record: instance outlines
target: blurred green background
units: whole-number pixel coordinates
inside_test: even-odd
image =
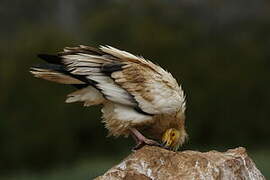
[[[132,139],[115,138],[106,138],[107,132],[101,121],[100,107],[85,108],[78,104],[64,104],[65,95],[72,91],[72,87],[56,84],[33,78],[28,71],[31,65],[41,62],[35,55],[39,53],[54,53],[66,46],[87,45],[110,45],[140,55],[157,63],[171,72],[182,85],[186,92],[188,105],[186,126],[190,138],[183,148],[204,151],[214,149],[223,150],[240,146],[246,147],[249,153],[265,176],[270,178],[270,121],[269,117],[270,95],[270,2],[265,0],[229,0],[223,1],[177,0],[155,0],[135,1],[113,0],[47,0],[41,1],[31,0],[23,1],[15,0],[11,1],[0,0],[0,18],[1,22],[0,37],[0,179],[6,180],[43,179],[49,180],[90,179],[97,176],[129,154],[133,143]]]

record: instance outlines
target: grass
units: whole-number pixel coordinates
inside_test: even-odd
[[[67,167],[56,168],[47,172],[41,173],[27,172],[29,171],[20,172],[6,176],[0,176],[0,180],[75,180],[73,179],[80,180],[84,180],[93,179],[93,178],[103,174],[107,170],[111,167],[119,162],[119,157],[118,160],[111,158],[106,158],[97,158],[94,160],[86,160],[80,161],[71,166]],[[270,179],[270,150],[263,150],[249,153],[249,156],[253,159],[256,164],[257,168],[262,172],[266,179]]]

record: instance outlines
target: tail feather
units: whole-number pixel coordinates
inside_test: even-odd
[[[84,106],[89,106],[103,103],[105,99],[104,98],[100,92],[96,89],[90,86],[87,87],[76,91],[75,91],[67,95],[67,98],[65,102],[68,103],[80,102],[84,102]]]
[[[85,83],[69,75],[68,74],[61,65],[51,64],[40,64],[42,65],[37,65],[30,68],[30,73],[32,73],[35,77],[58,83],[65,84],[85,84]]]
[[[90,106],[104,103],[106,100],[99,87],[96,85],[99,83],[92,78],[89,77],[104,78],[104,74],[101,70],[104,63],[113,62],[114,57],[95,48],[84,46],[70,48],[69,47],[65,48],[63,52],[58,53],[57,55],[39,54],[38,57],[46,61],[47,63],[31,67],[30,71],[35,77],[54,82],[64,84],[69,84],[79,89],[73,92],[67,96],[66,103],[83,102],[85,106]]]
[[[102,94],[95,88],[94,89],[95,83],[90,80],[88,80],[81,76],[72,74],[66,70],[65,66],[62,61],[62,57],[60,56],[55,55],[39,54],[38,57],[46,61],[48,63],[32,66],[30,69],[30,73],[32,73],[35,77],[62,84],[69,84],[75,86],[78,90],[71,93],[67,95],[66,103],[83,102],[85,107],[86,106],[90,106],[100,104],[104,102],[105,100]],[[92,83],[92,86],[88,86],[91,85]]]

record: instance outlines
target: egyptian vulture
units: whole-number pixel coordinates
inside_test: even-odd
[[[47,63],[31,67],[30,71],[35,77],[63,84],[72,85],[78,89],[67,96],[66,103],[83,102],[84,106],[89,106],[102,104],[103,121],[110,134],[117,137],[122,135],[126,137],[130,135],[135,139],[136,143],[135,150],[146,144],[149,145],[161,145],[166,148],[176,151],[184,142],[187,136],[185,129],[185,113],[186,105],[184,92],[170,73],[166,71],[159,66],[141,57],[136,56],[130,53],[108,46],[102,46],[95,48],[83,45],[76,47],[67,47],[56,55],[39,54],[39,57],[47,62]],[[147,138],[142,134],[148,134]],[[160,140],[163,144],[159,144]]]

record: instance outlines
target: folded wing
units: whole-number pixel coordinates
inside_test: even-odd
[[[63,52],[60,52],[56,58],[43,58],[51,64],[60,65],[65,72],[63,74],[72,78],[73,83],[90,85],[96,89],[103,97],[111,102],[131,107],[141,113],[150,115],[176,112],[180,110],[185,111],[185,99],[183,91],[171,74],[149,61],[126,52],[107,46],[102,46],[98,49],[86,46],[78,46],[80,47],[69,48],[65,48]],[[79,93],[71,95],[67,101],[71,102],[80,101],[87,102],[90,97],[87,91],[82,91],[84,95],[82,97],[78,97]],[[68,80],[64,81],[66,85]]]

